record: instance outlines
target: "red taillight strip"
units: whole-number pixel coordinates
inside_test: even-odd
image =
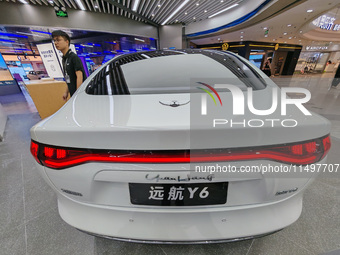
[[[331,146],[330,137],[326,136],[318,139],[299,143],[271,146],[266,146],[249,148],[231,149],[184,150],[170,151],[121,151],[85,150],[70,148],[63,148],[40,144],[32,141],[31,146],[31,151],[37,162],[50,168],[61,169],[85,163],[94,162],[131,163],[153,163],[157,164],[168,163],[188,163],[226,161],[265,160],[271,160],[290,164],[303,165],[315,163],[322,159],[328,152]]]
[[[31,153],[35,159],[39,164],[41,164],[40,160],[38,158],[39,147],[38,143],[37,143],[33,141],[31,141],[31,144],[30,149]]]

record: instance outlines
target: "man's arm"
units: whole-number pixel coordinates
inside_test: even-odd
[[[83,75],[82,71],[76,71],[76,80],[77,90],[83,82]]]
[[[66,101],[67,101],[68,95],[69,93],[68,86],[65,87],[67,87],[65,93],[63,95],[63,100]]]

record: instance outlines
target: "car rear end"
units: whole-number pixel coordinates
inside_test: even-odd
[[[193,123],[193,102],[201,97],[202,93],[189,91],[179,85],[181,80],[171,81],[171,85],[157,89],[158,80],[149,81],[147,86],[133,86],[145,80],[145,71],[160,65],[161,58],[168,58],[161,66],[168,70],[177,61],[187,66],[186,60],[194,65],[188,72],[191,77],[197,75],[197,70],[203,72],[207,59],[186,56],[184,51],[177,54],[170,51],[169,56],[159,56],[155,53],[144,53],[130,57],[121,57],[104,66],[94,74],[59,112],[31,128],[31,151],[37,162],[38,168],[44,178],[57,193],[59,213],[67,223],[85,232],[116,239],[143,242],[181,243],[186,242],[214,242],[246,239],[280,230],[297,220],[301,212],[303,191],[312,182],[315,172],[300,170],[314,163],[325,164],[330,145],[329,133],[330,129],[329,121],[313,113],[308,118],[295,109],[289,109],[289,116],[298,120],[300,125],[288,128],[279,125],[273,127],[267,116],[255,116],[265,124],[259,127],[220,126],[216,128],[200,123]],[[274,85],[270,80],[261,76],[265,81],[265,86],[254,93],[254,100],[265,109],[272,103],[262,98],[268,98]],[[232,114],[232,93],[220,93],[226,118],[241,121]],[[166,82],[177,70],[173,70],[169,75],[164,71],[162,77]],[[280,112],[276,111],[269,118],[274,119],[280,118]],[[247,121],[255,117],[248,111],[244,117]],[[138,67],[132,63],[147,61]],[[220,72],[204,74],[216,76]],[[118,80],[126,82],[127,87]]]

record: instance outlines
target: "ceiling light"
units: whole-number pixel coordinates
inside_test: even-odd
[[[287,32],[284,32],[283,35],[287,35]]]
[[[161,6],[160,4],[157,5],[159,9]]]
[[[218,38],[218,40],[221,40],[221,38]]]
[[[152,17],[156,16],[154,15],[156,14],[152,13]]]
[[[39,33],[51,35],[51,34],[52,33],[43,31],[35,30],[31,30],[31,32]]]
[[[51,4],[55,3],[51,0],[48,2]]]
[[[291,27],[293,25],[289,24],[288,23],[287,27]]]
[[[243,41],[243,39],[240,40]]]
[[[8,33],[0,32],[0,36],[16,37],[23,38],[29,38],[26,36],[22,35],[18,35],[10,33]]]
[[[99,8],[97,5],[93,6],[97,9]]]
[[[225,1],[223,0],[219,1],[222,3]]]
[[[211,18],[217,15],[219,15],[219,14],[224,12],[228,10],[237,6],[238,6],[238,4],[234,4],[230,6],[212,15],[207,18]]]
[[[24,0],[19,0],[20,2],[24,4],[28,4],[28,2]]]
[[[46,36],[34,34],[27,33],[21,32],[17,32],[15,33],[20,34],[32,36],[42,37],[46,37]]]
[[[262,29],[266,30],[269,28],[265,27]]]
[[[140,0],[134,0],[134,5],[133,3],[132,11],[135,11],[136,12],[138,8]]]
[[[301,41],[300,39],[299,41]]]
[[[16,41],[4,39],[0,39],[1,42],[13,43]]]
[[[241,31],[241,35],[242,34],[245,32]]]
[[[177,18],[175,22],[178,22],[179,20]]]
[[[75,0],[80,9],[84,11],[86,10],[83,4],[80,0]]]
[[[292,39],[292,37],[287,38],[290,39]]]
[[[240,36],[240,38],[243,38],[243,36]]]
[[[134,40],[138,41],[145,42],[145,40],[137,38],[134,38]]]
[[[265,37],[268,37],[268,35],[265,35]]]
[[[185,12],[184,14],[187,15],[189,13]]]
[[[204,10],[205,14],[207,11],[208,10]]]
[[[286,41],[283,43],[288,43]]]
[[[300,33],[304,32],[302,31],[301,29]]]
[[[312,11],[314,10],[310,9],[306,11],[308,12],[306,13],[309,13],[314,12]]]
[[[197,17],[193,17],[194,21],[196,18]]]
[[[274,42],[276,39],[273,39]]]
[[[196,3],[196,6],[199,6],[199,3]]]

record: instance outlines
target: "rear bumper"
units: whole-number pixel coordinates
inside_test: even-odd
[[[217,208],[185,209],[159,208],[159,209],[100,206],[77,202],[59,194],[58,197],[58,206],[60,215],[65,222],[78,229],[96,235],[121,240],[138,242],[159,243],[192,243],[231,241],[242,240],[277,231],[293,223],[299,218],[302,208],[302,193],[297,194],[279,202],[246,206],[238,206]]]

